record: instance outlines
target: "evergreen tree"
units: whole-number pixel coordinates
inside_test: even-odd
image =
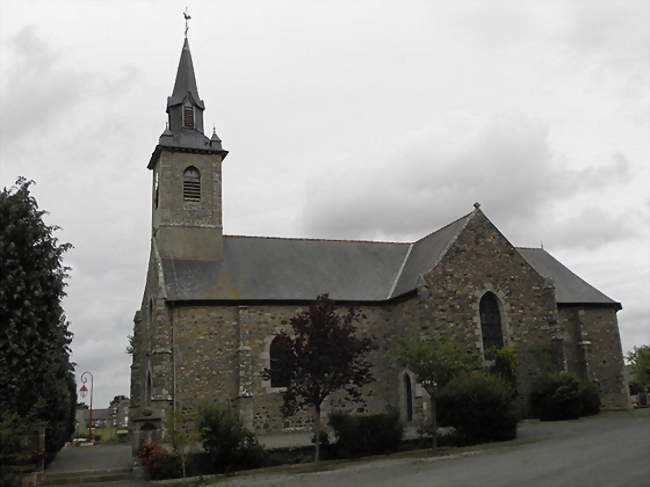
[[[19,177],[14,187],[0,191],[0,392],[0,414],[4,417],[12,416],[27,421],[44,423],[46,428],[46,447],[48,455],[54,455],[73,432],[75,407],[77,402],[73,366],[70,362],[70,346],[72,335],[69,331],[61,301],[64,296],[68,268],[63,265],[63,255],[72,245],[59,242],[55,235],[59,227],[47,225],[43,220],[44,211],[39,209],[36,201],[30,192],[31,182]]]

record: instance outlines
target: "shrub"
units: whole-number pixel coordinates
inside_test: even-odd
[[[544,421],[552,420],[575,419],[579,417],[582,412],[583,406],[581,398],[579,394],[579,383],[575,378],[568,374],[552,374],[551,373],[541,375],[533,382],[531,390],[531,403],[534,416],[539,418]]]
[[[22,487],[22,480],[20,476],[15,473],[7,471],[0,465],[0,486],[5,487]]]
[[[481,372],[473,373],[455,378],[438,393],[438,416],[439,424],[443,426],[453,426],[462,440],[466,443],[495,440],[499,441],[512,439],[516,437],[517,424],[518,420],[510,386],[504,380],[499,377]]]
[[[601,406],[600,394],[599,389],[596,384],[580,380],[578,383],[578,394],[582,404],[581,415],[586,416],[598,414],[600,410]]]
[[[182,473],[182,469],[180,460],[178,456],[172,455],[165,452],[156,457],[147,470],[150,480],[161,480],[181,477]]]
[[[234,470],[254,468],[265,464],[265,451],[258,442],[254,434],[247,430],[241,422],[238,412],[229,407],[220,406],[216,404],[209,404],[201,407],[199,411],[198,425],[204,449],[210,457],[216,473]]]
[[[399,420],[398,412],[390,412],[379,414],[355,415],[339,412],[330,415],[329,422],[335,433],[336,439],[335,447],[338,455],[348,457],[360,456],[366,454],[386,453],[397,450],[402,439],[403,427]]]
[[[169,455],[158,445],[149,441],[143,441],[142,444],[136,454],[145,470],[149,479],[153,480],[166,479],[181,476],[170,472],[170,464],[174,458]],[[180,464],[178,470],[180,473]]]
[[[491,367],[490,372],[504,380],[508,384],[511,389],[513,398],[517,396],[517,367],[516,354],[513,346],[505,346],[500,349],[496,350],[494,358],[494,365]]]

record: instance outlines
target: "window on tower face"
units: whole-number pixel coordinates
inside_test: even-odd
[[[154,173],[154,204],[156,209],[158,208],[159,202],[159,176],[157,171],[155,172]]]
[[[183,179],[183,199],[186,201],[201,201],[201,192],[200,173],[195,167],[191,166],[184,170]]]
[[[183,126],[186,128],[194,128],[194,110],[192,106],[185,106],[183,109]]]
[[[503,347],[504,343],[503,338],[501,318],[498,300],[494,293],[488,292],[481,298],[479,307],[484,356],[486,360],[493,360],[495,355],[495,351]]]

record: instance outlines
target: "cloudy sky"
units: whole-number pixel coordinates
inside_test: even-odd
[[[624,350],[650,341],[649,53],[648,1],[573,1],[291,0],[224,2],[187,0],[192,15],[190,40],[207,127],[214,125],[230,153],[224,165],[224,226],[227,234],[413,240],[470,211],[475,201],[515,245],[543,247],[605,293],[624,304],[618,315]],[[36,180],[34,191],[50,222],[61,226],[60,238],[75,245],[66,258],[72,269],[66,308],[74,334],[73,361],[95,373],[97,407],[105,407],[115,394],[128,394],[130,358],[124,351],[144,285],[150,230],[148,159],[164,126],[166,96],[170,95],[183,38],[182,1],[73,1],[1,0],[0,19],[0,186],[10,186],[19,175]]]

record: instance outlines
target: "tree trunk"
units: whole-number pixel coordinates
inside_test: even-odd
[[[430,393],[431,424],[432,434],[432,449],[437,449],[437,428],[436,405],[436,397],[435,390]]]
[[[318,463],[320,459],[320,418],[321,414],[320,405],[315,406],[315,412],[314,416],[315,426],[314,431],[315,429],[315,463]]]

